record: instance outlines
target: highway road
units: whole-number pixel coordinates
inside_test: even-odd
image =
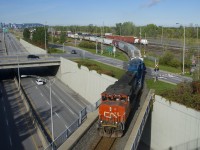
[[[16,38],[16,37],[11,34],[12,33],[7,33],[3,36],[5,37],[5,42],[7,51],[7,55],[15,56],[18,55],[28,55],[28,52],[26,50],[19,42]]]
[[[89,103],[78,94],[70,89],[70,88],[66,86],[53,76],[50,77],[52,71],[46,70],[42,67],[39,69],[36,67],[32,68],[28,68],[24,69],[20,68],[20,73],[23,74],[40,75],[44,78],[50,79],[51,78],[55,78],[55,80],[51,87],[52,91],[53,114],[54,132],[54,139],[60,135],[64,131],[68,128],[75,122],[77,122],[77,127],[79,126],[78,121],[80,113]],[[51,131],[50,110],[50,101],[49,103],[50,96],[49,83],[45,84],[46,85],[38,86],[35,82],[36,78],[31,78],[21,78],[21,82],[35,109],[41,118],[44,125],[50,135],[51,135]],[[38,61],[34,59],[28,60],[27,57],[28,53],[24,50],[19,42],[10,34],[4,35],[7,50],[6,51],[8,55],[8,59],[1,59],[2,63],[6,61],[10,62],[11,61],[16,61],[16,56],[18,56],[19,64],[21,60],[30,61]],[[43,73],[45,72],[48,76],[44,76]],[[5,55],[0,57],[5,58]],[[17,72],[17,68],[15,71]],[[32,145],[33,149],[36,149],[33,147]],[[49,57],[52,58],[54,57]]]
[[[0,86],[0,134],[0,143],[1,149],[10,150],[42,150],[43,148],[41,141],[36,132],[36,129],[26,109],[21,96],[20,95],[18,91],[18,88],[15,83],[13,79],[14,78],[9,78],[11,73],[10,72],[5,70],[3,72],[1,69],[0,79],[1,77]]]
[[[51,134],[50,101],[50,86],[49,81],[52,81],[51,87],[52,91],[52,100],[53,114],[54,134],[54,138],[58,137],[62,132],[69,128],[71,124],[78,120],[80,111],[90,104],[89,102],[88,102],[78,94],[67,86],[65,85],[59,80],[53,76],[40,76],[40,77],[48,80],[46,84],[44,85],[37,85],[35,81],[36,79],[34,75],[33,69],[29,68],[30,69],[24,69],[21,74],[25,73],[24,74],[32,72],[32,75],[25,78],[21,78],[21,83],[27,95],[31,101],[35,109],[42,120],[42,121],[45,126],[50,136]],[[47,75],[49,73],[51,72],[45,67],[41,69],[35,67],[35,73],[37,72],[36,76],[44,74],[45,71]]]

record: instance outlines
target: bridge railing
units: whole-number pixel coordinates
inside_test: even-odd
[[[132,136],[134,137],[129,136],[132,138],[134,138],[130,140],[132,144],[133,145],[128,145],[128,143],[125,148],[126,149],[137,150],[138,145],[140,141],[143,131],[147,119],[152,105],[152,101],[154,98],[154,90],[150,90],[146,100],[139,115],[136,123],[134,124],[139,124],[134,131],[137,133]],[[129,142],[128,140],[127,144],[128,142]]]
[[[65,130],[53,141],[55,142],[53,142],[44,149],[47,150],[52,150],[52,146],[53,148],[54,149],[58,149],[69,137],[74,131],[78,129],[78,128],[83,122],[86,118],[87,117],[87,113],[90,112],[95,111],[98,107],[100,103],[100,100],[97,101],[97,102],[91,105],[89,105],[82,109],[79,113],[79,118],[76,119],[78,120],[76,120]]]

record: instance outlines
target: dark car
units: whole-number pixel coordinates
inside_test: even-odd
[[[72,50],[71,53],[72,54],[77,54],[76,50]]]
[[[39,59],[39,56],[33,55],[28,55],[27,58],[30,58],[33,59],[31,58],[35,59]]]

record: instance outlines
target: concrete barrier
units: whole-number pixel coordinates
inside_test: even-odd
[[[168,149],[174,150],[172,149],[181,150],[200,148],[200,143],[198,142],[200,137],[200,112],[190,108],[188,108],[180,104],[174,102],[170,102],[160,96],[156,95],[155,97],[155,101],[153,105],[153,110],[151,115],[146,124],[142,137],[142,142],[150,146],[150,147],[155,150]]]
[[[88,71],[90,70],[86,67],[82,66],[79,68],[77,63],[71,61],[64,58],[61,58],[61,64],[56,76],[59,79],[68,86],[79,94],[89,102],[92,104],[95,104],[100,98],[100,94],[110,85],[117,81],[117,79],[103,74],[99,74],[95,71]]]
[[[24,47],[30,54],[47,54],[47,51],[43,49],[33,45],[27,42],[22,39],[20,39],[20,42]]]

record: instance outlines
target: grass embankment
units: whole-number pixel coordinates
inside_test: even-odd
[[[124,61],[129,61],[129,59],[127,55],[123,52],[117,49],[115,55],[115,56],[114,58],[114,54],[111,54],[106,50],[104,48],[103,53],[102,55],[101,52],[98,51],[97,55],[99,55],[111,58],[118,59]],[[81,49],[85,50],[94,54],[96,54],[96,50],[94,49],[85,48],[79,47]]]
[[[82,66],[86,66],[89,70],[95,70],[100,74],[105,74],[113,77],[119,79],[125,72],[126,71],[115,67],[114,67],[104,64],[103,64],[99,62],[87,59],[80,59],[76,60],[73,60],[78,63],[79,66],[84,65]]]
[[[48,48],[48,52],[51,53],[65,53],[65,51],[54,48]]]
[[[114,77],[118,79],[127,71],[118,68],[103,64],[102,63],[91,60],[85,59],[80,59],[78,60],[73,60],[76,62],[81,66],[82,65],[88,67],[89,70],[95,70],[99,73],[102,74],[106,74],[110,76]],[[174,85],[160,81],[153,82],[155,81],[152,79],[148,80],[146,80],[147,86],[147,87],[151,89],[155,89],[156,94],[160,94],[161,92],[166,90],[167,89],[173,89],[177,86],[175,85]]]
[[[181,68],[177,68],[168,66],[160,65],[159,63],[159,69],[165,71],[173,73],[182,74]],[[155,68],[155,62],[150,60],[144,59],[144,62],[147,67],[150,67]],[[189,69],[185,69],[185,73],[186,71],[185,76],[191,76],[189,73]]]
[[[167,90],[172,90],[176,88],[178,86],[168,83],[164,82],[157,80],[159,81],[154,82],[154,79],[147,79],[146,81],[145,79],[148,88],[151,89],[155,89],[155,93],[156,95],[160,95],[162,93]]]

